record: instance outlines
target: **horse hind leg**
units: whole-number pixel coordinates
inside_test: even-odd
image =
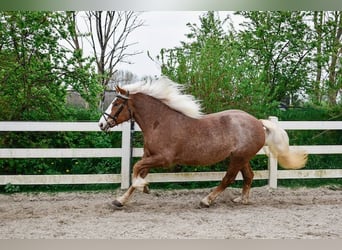
[[[221,182],[210,194],[203,199],[201,200],[200,205],[202,207],[208,207],[212,204],[219,194],[223,192],[230,184],[234,182],[237,175],[240,170],[240,167],[241,165],[232,161],[231,162],[226,173]]]
[[[243,178],[243,185],[242,194],[241,196],[234,199],[233,200],[234,202],[238,202],[244,204],[248,204],[249,202],[249,197],[251,186],[253,180],[254,174],[251,167],[250,163],[248,162],[241,170],[241,171]]]

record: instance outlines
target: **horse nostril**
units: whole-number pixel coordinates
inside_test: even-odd
[[[103,128],[103,123],[99,123],[99,127],[102,128]]]

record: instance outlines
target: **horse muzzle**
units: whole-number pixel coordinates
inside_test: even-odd
[[[107,132],[111,129],[110,128],[114,127],[116,123],[115,122],[114,120],[108,120],[105,122],[99,122],[99,124],[98,124],[101,130]]]

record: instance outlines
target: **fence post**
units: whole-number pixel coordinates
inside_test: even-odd
[[[129,188],[130,184],[131,175],[130,171],[131,151],[131,126],[130,122],[126,122],[122,124],[122,148],[121,169],[121,189],[125,189]]]
[[[268,167],[269,173],[269,179],[268,183],[270,188],[277,188],[277,175],[278,165],[277,158],[269,151]],[[278,123],[278,118],[274,116],[270,116],[269,119],[269,120],[273,122]]]

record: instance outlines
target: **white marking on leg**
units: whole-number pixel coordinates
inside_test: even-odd
[[[138,178],[134,179],[133,178],[133,182],[132,186],[137,189],[141,191],[143,191],[145,186],[149,183],[144,179],[139,176]]]
[[[235,198],[232,200],[232,201],[236,203],[240,203],[242,201],[242,197],[240,196]]]
[[[238,197],[232,200],[234,201],[232,202],[244,204],[248,204],[249,202],[248,197],[246,196],[240,196]]]

